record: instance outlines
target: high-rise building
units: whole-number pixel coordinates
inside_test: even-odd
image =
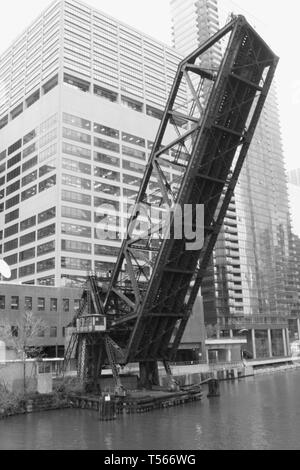
[[[292,229],[295,235],[300,236],[300,218],[299,211],[300,189],[300,169],[295,169],[288,172],[288,183],[290,206],[291,210],[292,222]]]
[[[12,268],[12,281],[18,280],[22,283],[54,286],[79,285],[90,270],[105,276],[113,269],[120,245],[120,238],[126,227],[128,216],[124,201],[133,202],[136,196],[178,64],[182,56],[173,49],[110,17],[80,2],[60,0],[53,3],[0,57],[0,81],[1,85],[0,116],[0,243],[3,258]],[[169,179],[177,174],[170,166]],[[185,102],[185,91],[181,90],[180,99]]]
[[[281,138],[276,90],[274,85],[271,90],[246,161],[214,251],[213,259],[202,288],[206,323],[218,324],[223,334],[232,334],[233,330],[247,330],[248,344],[248,351],[252,357],[280,356],[288,352],[288,319],[297,312],[300,316],[300,305],[295,292],[297,274],[294,265],[291,261],[291,233],[286,173]],[[218,7],[217,0],[171,0],[171,8],[173,19],[173,42],[177,49],[188,54],[215,32],[218,25]],[[213,68],[218,56],[215,50],[215,57],[210,58],[209,66]]]

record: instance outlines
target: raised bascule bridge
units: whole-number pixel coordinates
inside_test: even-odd
[[[78,360],[78,376],[83,380],[97,385],[103,368],[108,365],[112,368],[117,390],[122,389],[117,366],[139,362],[141,383],[146,387],[157,382],[159,361],[164,363],[167,372],[171,378],[169,362],[174,360],[210,259],[229,204],[231,200],[275,73],[278,58],[243,16],[236,16],[222,29],[180,63],[174,81],[129,222],[126,236],[121,246],[115,267],[109,278],[100,282],[93,273],[89,276],[83,293],[81,307],[74,320],[74,328],[65,357],[65,366],[76,349]],[[199,232],[196,222],[196,205],[204,205],[204,218],[201,229],[204,234],[203,243],[192,245],[182,229],[183,237],[174,236],[174,226],[178,219],[175,208],[192,207],[190,232]],[[203,68],[204,58],[218,42],[222,45],[223,57],[219,65],[212,69]],[[178,176],[170,182],[165,169],[171,167]],[[182,100],[182,92],[187,89],[187,100]],[[153,217],[153,206],[156,211]]]

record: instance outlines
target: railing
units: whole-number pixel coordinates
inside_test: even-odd
[[[219,321],[219,326],[222,327],[243,327],[243,326],[260,324],[267,325],[284,325],[288,326],[288,321],[287,317],[265,316],[256,315],[254,316],[241,317],[237,318],[221,319]]]
[[[223,362],[215,363],[209,362],[208,367],[209,365],[209,368],[214,370],[231,369],[243,367],[245,367],[245,365],[243,361],[236,361],[234,362]]]

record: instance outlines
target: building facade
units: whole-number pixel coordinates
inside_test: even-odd
[[[53,3],[13,44],[0,58],[0,80],[3,88],[0,106],[0,232],[2,256],[12,269],[12,282],[54,286],[79,286],[88,272],[95,271],[104,276],[113,268],[127,223],[130,203],[135,199],[158,127],[159,122],[181,55],[172,49],[113,19],[81,3],[61,0]],[[183,89],[179,98],[184,104],[186,97]],[[170,168],[169,179],[176,178],[176,173]]]
[[[244,330],[248,340],[247,348],[250,357],[264,357],[285,355],[288,351],[288,333],[289,317],[300,314],[300,305],[295,292],[297,281],[297,270],[293,261],[287,182],[281,138],[276,90],[274,85],[268,97],[262,116],[221,231],[208,272],[202,287],[205,320],[207,324],[217,325],[224,336],[232,335],[236,331]],[[171,7],[173,18],[173,42],[180,51],[188,53],[197,47],[215,32],[218,27],[218,0],[171,0]],[[208,66],[213,69],[218,57],[218,49],[213,56],[207,59]]]
[[[40,333],[39,337],[34,338],[35,345],[42,348],[45,355],[52,357],[62,357],[64,352],[64,348],[66,328],[73,318],[75,313],[79,307],[82,293],[80,288],[59,288],[44,286],[16,285],[10,284],[0,284],[0,308],[1,324],[9,324],[16,334],[19,334],[16,330],[18,324],[22,323],[20,321],[24,312],[33,312],[34,315],[42,319],[43,323],[43,327]]]

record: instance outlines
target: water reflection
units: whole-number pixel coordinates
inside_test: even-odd
[[[237,382],[226,382],[221,384],[221,397],[209,400],[205,398],[202,402],[176,408],[157,411],[149,414],[137,415],[127,415],[115,422],[99,422],[96,413],[92,411],[72,410],[57,411],[21,416],[0,422],[0,449],[104,449],[108,450],[121,449],[182,450],[213,449],[299,449],[300,421],[300,370],[249,379]]]

